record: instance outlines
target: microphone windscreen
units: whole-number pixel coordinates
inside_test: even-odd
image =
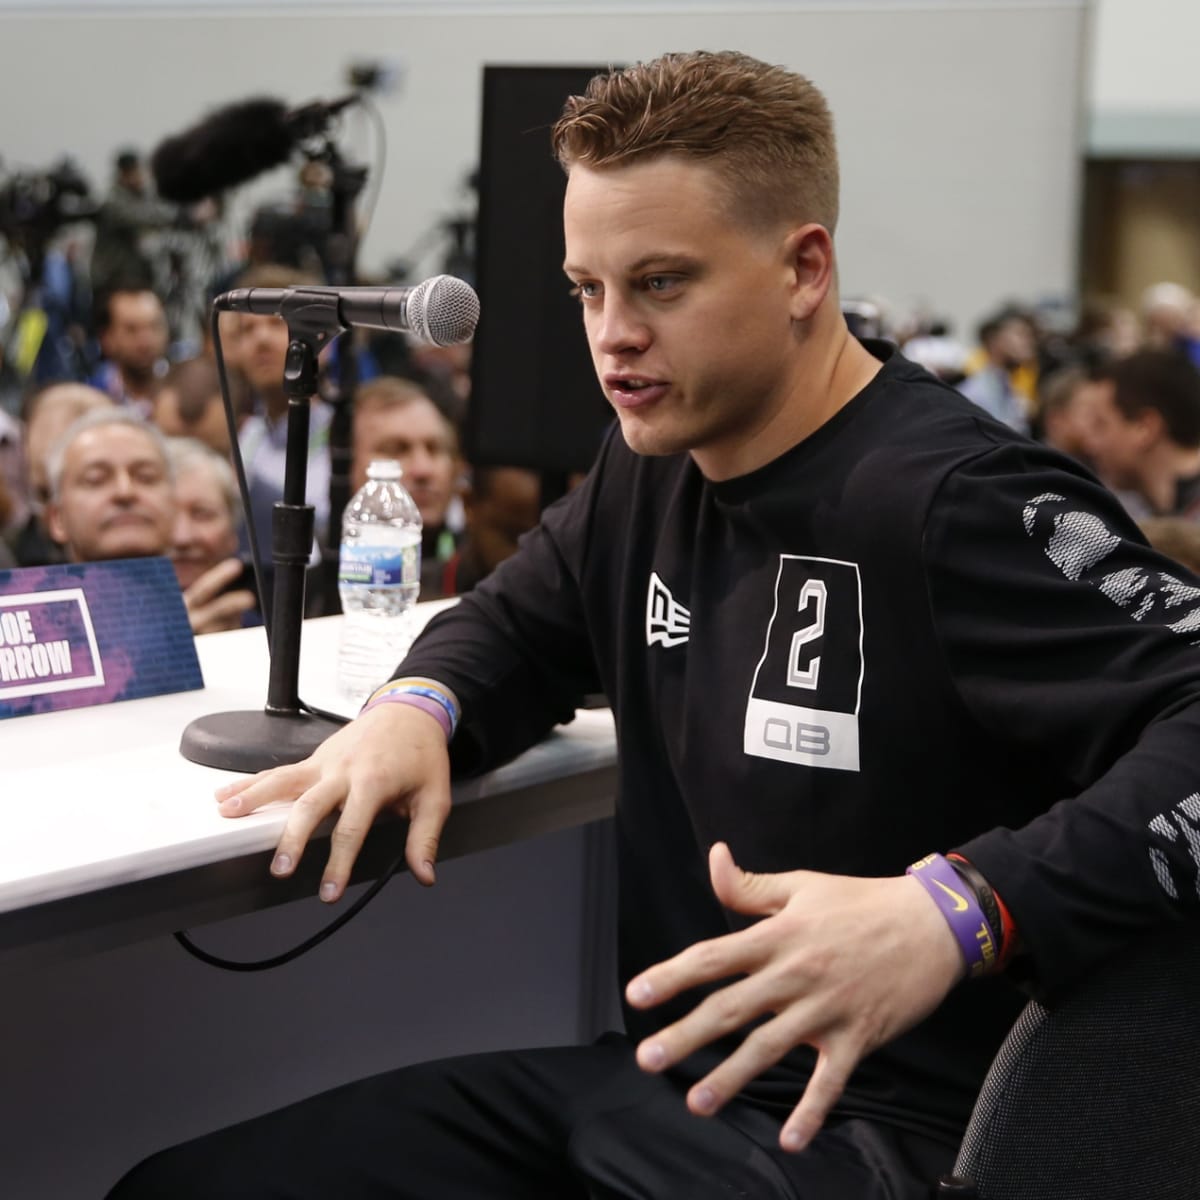
[[[419,340],[441,346],[447,346],[467,342],[473,335],[480,313],[480,304],[477,294],[466,282],[454,276],[440,275],[423,282],[415,287],[407,302],[407,312],[410,329]]]
[[[287,161],[295,143],[284,103],[268,98],[257,98],[221,108],[210,114],[193,129],[166,139],[155,150],[151,158],[151,168],[159,195],[164,199],[178,204],[190,204],[242,183]]]

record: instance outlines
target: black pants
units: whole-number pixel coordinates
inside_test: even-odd
[[[696,1200],[739,1197],[755,1200],[927,1200],[931,1182],[953,1165],[953,1147],[862,1120],[831,1122],[801,1156],[785,1155],[778,1147],[779,1119],[757,1108],[735,1102],[715,1118],[696,1118],[685,1109],[683,1088],[667,1078],[647,1075],[637,1068],[629,1041],[613,1034],[593,1046],[480,1055],[414,1066],[357,1082],[158,1154],[131,1171],[110,1194],[110,1200],[489,1200]]]

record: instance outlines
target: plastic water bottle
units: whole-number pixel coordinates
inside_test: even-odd
[[[401,482],[402,471],[398,461],[371,461],[367,481],[344,510],[339,563],[339,594],[344,615],[339,655],[338,685],[343,694],[360,701],[389,678],[413,641],[411,611],[417,600],[420,585],[422,520],[416,505]]]

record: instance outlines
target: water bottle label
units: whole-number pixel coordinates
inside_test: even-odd
[[[420,583],[420,544],[415,543],[404,547],[357,545],[352,548],[343,546],[339,561],[338,583],[354,585],[381,586]]]

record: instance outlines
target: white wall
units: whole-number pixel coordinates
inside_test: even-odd
[[[113,147],[128,142],[147,147],[188,126],[213,106],[264,93],[295,102],[340,94],[345,66],[353,59],[394,56],[405,64],[406,79],[398,94],[381,101],[388,134],[389,165],[376,221],[363,253],[371,267],[407,249],[461,198],[461,179],[477,158],[482,63],[623,62],[682,47],[733,47],[801,69],[826,89],[837,115],[843,160],[844,218],[840,236],[844,293],[881,295],[903,308],[924,301],[969,323],[1001,297],[1067,293],[1074,282],[1082,53],[1082,7],[1073,1],[913,4],[903,0],[815,5],[642,5],[633,13],[578,2],[537,15],[482,15],[449,3],[438,16],[428,5],[294,13],[220,9],[96,15],[59,0],[32,12],[0,17],[0,152],[11,162],[39,167],[69,149],[97,182],[105,180]],[[366,148],[365,130],[351,125],[355,145]],[[281,187],[278,179],[257,181],[255,192]]]
[[[1193,0],[1095,0],[1088,91],[1089,122],[1088,145],[1094,153],[1125,157],[1183,156],[1200,158],[1200,73],[1197,69],[1197,49],[1200,45],[1200,5]]]
[[[1200,111],[1200,73],[1197,69],[1197,52],[1200,47],[1200,5],[1193,0],[1095,0],[1094,32],[1089,89],[1089,105],[1096,110],[1171,110]]]

